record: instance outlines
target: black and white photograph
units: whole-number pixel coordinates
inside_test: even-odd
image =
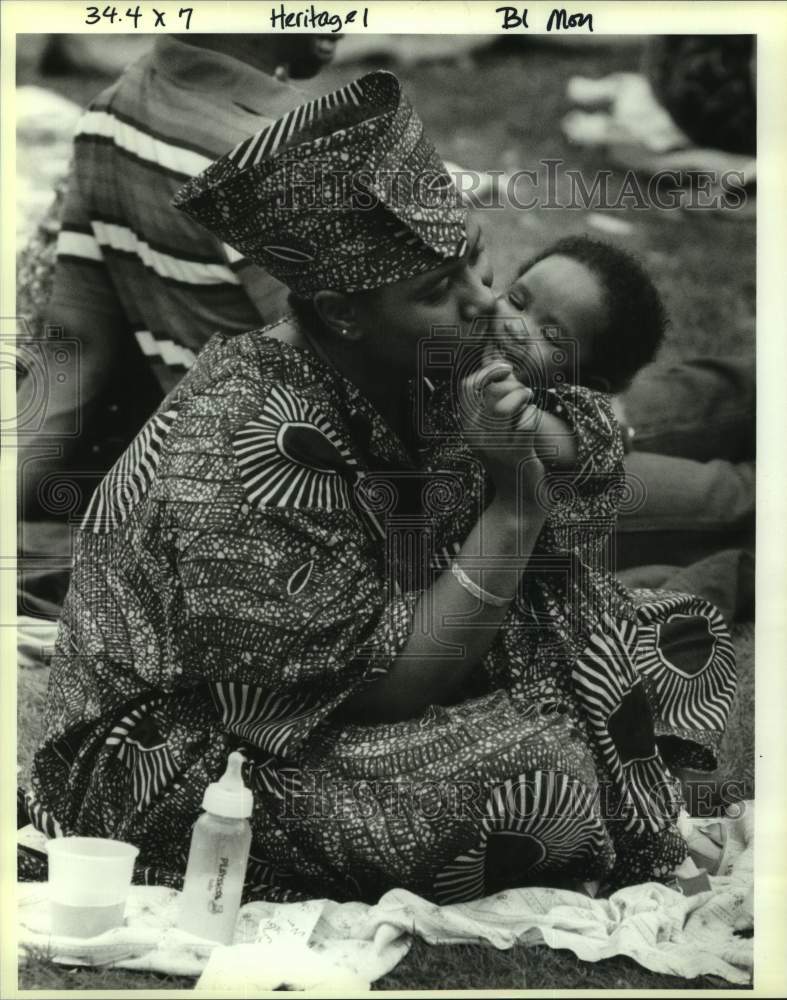
[[[772,844],[787,834],[782,788],[785,651],[782,432],[785,376],[784,92],[772,87],[787,40],[785,4],[679,4],[659,5],[589,4],[581,9],[484,3],[87,4],[3,4],[3,291],[1,340],[3,489],[4,787],[14,794],[16,889],[4,906],[3,995],[61,991],[221,991],[248,998],[276,990],[392,991],[744,990],[771,997],[783,986],[784,873]]]

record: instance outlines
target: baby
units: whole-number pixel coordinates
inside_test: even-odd
[[[513,282],[499,298],[495,338],[498,351],[512,363],[522,383],[549,388],[562,381],[614,394],[622,392],[639,369],[652,360],[663,338],[667,318],[660,296],[648,274],[631,254],[614,246],[582,236],[561,239],[521,265]]]
[[[487,383],[492,394],[506,390],[512,376],[536,393],[564,382],[615,395],[624,391],[641,368],[652,361],[663,339],[667,318],[661,298],[649,275],[633,255],[613,245],[580,236],[561,239],[522,264],[510,286],[499,296],[497,315],[488,335],[492,342],[485,352],[485,365],[481,384]],[[557,464],[572,465],[573,449],[560,444],[566,430],[552,413],[545,413],[535,437],[535,447],[556,448]],[[706,868],[720,860],[720,852],[705,838],[700,839],[693,828],[683,823],[681,830],[694,856],[704,850]],[[707,778],[703,773],[672,765],[672,773],[685,784]],[[624,433],[624,448],[630,443],[621,401],[615,397],[611,403]],[[684,863],[679,872],[683,878],[697,873],[693,861]]]

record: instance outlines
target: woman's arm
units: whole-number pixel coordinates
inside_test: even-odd
[[[444,572],[420,598],[414,613],[415,630],[386,675],[349,698],[337,713],[342,720],[369,723],[400,720],[418,715],[430,704],[447,704],[455,701],[470,674],[490,647],[516,593],[520,578],[526,567],[547,514],[534,505],[520,522],[516,508],[506,501],[495,499],[482,514],[455,558],[456,562],[473,581],[491,593],[507,600],[500,606],[482,603],[464,588],[450,571]],[[476,566],[483,552],[484,566],[482,573]]]
[[[521,412],[519,386],[517,382],[512,393],[486,390],[484,414],[488,436],[479,449],[496,487],[496,497],[477,521],[454,560],[476,585],[504,600],[497,605],[481,602],[461,584],[452,571],[446,571],[422,594],[414,611],[415,630],[385,676],[348,698],[336,715],[343,720],[365,722],[396,721],[418,715],[431,703],[446,704],[456,700],[467,679],[492,644],[514,598],[548,512],[536,498],[537,486],[544,474],[544,465],[533,450],[532,431],[524,421],[513,423],[512,415]],[[489,427],[497,419],[497,426]]]

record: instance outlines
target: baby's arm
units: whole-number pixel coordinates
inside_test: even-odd
[[[511,408],[511,417],[519,429],[532,431],[534,449],[539,458],[552,467],[560,469],[570,469],[575,466],[577,458],[577,447],[574,432],[564,406],[554,393],[534,391],[522,383],[515,375],[508,361],[491,362],[487,367],[491,377],[487,379],[481,376],[486,403],[506,399],[514,401],[516,409]],[[503,373],[496,372],[491,376],[496,364],[503,368]]]
[[[583,387],[565,385],[555,390],[538,394],[541,421],[536,450],[547,467],[565,472],[576,471],[576,483],[594,480],[601,487],[600,480],[609,481],[610,476],[617,479],[622,473],[623,445],[621,431],[612,409],[610,398],[605,394]]]
[[[484,393],[488,401],[506,396],[515,400],[517,387],[521,394],[518,411],[511,414],[520,428],[532,430],[535,452],[548,469],[566,472],[575,471],[584,477],[620,472],[622,453],[621,433],[607,396],[584,387],[566,385],[554,390],[532,390],[522,385],[511,371],[506,378],[500,378],[486,386]]]
[[[534,449],[541,460],[552,468],[567,470],[575,468],[577,459],[577,443],[574,431],[566,421],[563,408],[559,403],[554,412],[538,408],[536,419],[538,428],[534,436]]]

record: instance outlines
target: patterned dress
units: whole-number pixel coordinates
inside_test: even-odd
[[[598,878],[612,886],[667,877],[687,853],[674,823],[679,801],[669,765],[712,769],[735,688],[733,645],[715,608],[687,595],[625,592],[608,569],[609,536],[618,508],[628,501],[622,475],[620,436],[605,396],[568,385],[542,394],[541,403],[573,426],[578,446],[577,472],[544,477],[553,506],[517,595],[463,700],[451,706],[432,706],[416,719],[392,724],[339,725],[332,713],[348,696],[387,671],[415,627],[418,597],[447,566],[493,494],[480,464],[458,434],[452,386],[419,383],[413,391],[417,447],[406,447],[356,389],[321,360],[257,331],[228,340],[216,336],[98,489],[76,537],[74,567],[53,662],[43,740],[35,758],[32,795],[40,825],[49,832],[121,837],[141,848],[137,879],[179,886],[205,786],[223,772],[228,752],[239,747],[247,757],[246,779],[256,796],[246,898],[290,899],[312,895],[371,901],[398,885],[441,903],[478,897],[508,886]]]

